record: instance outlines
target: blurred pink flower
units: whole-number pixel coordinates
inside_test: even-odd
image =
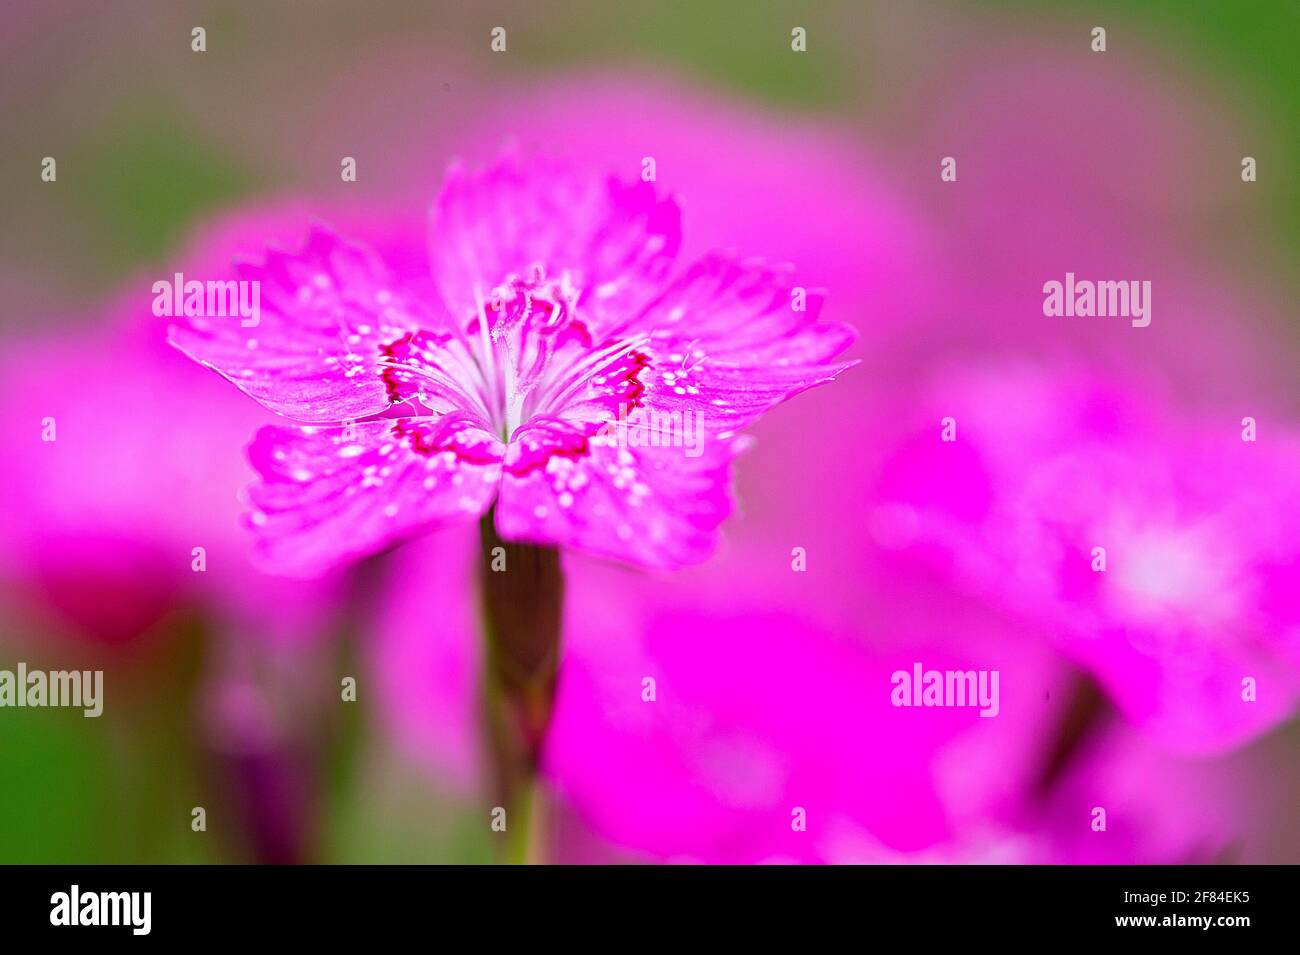
[[[1300,527],[1300,435],[1265,415],[1255,442],[1243,441],[1239,414],[1204,420],[1180,416],[1147,379],[1139,383],[1074,369],[1014,366],[942,375],[917,402],[912,435],[894,444],[875,489],[869,525],[888,567],[907,556],[938,570],[952,586],[1034,620],[1055,634],[1061,649],[1094,672],[1127,716],[1177,750],[1208,753],[1238,744],[1290,715],[1300,694]],[[950,415],[956,422],[956,441],[941,441],[940,420]],[[1246,679],[1253,681],[1256,697],[1247,700]]]
[[[430,242],[434,290],[402,287],[377,255],[318,226],[300,253],[271,251],[263,263],[241,265],[240,279],[259,284],[263,304],[260,327],[251,332],[232,320],[193,315],[172,329],[172,342],[273,411],[311,426],[262,430],[249,453],[263,480],[250,491],[262,558],[277,570],[310,574],[375,551],[416,532],[479,517],[494,506],[497,529],[507,539],[566,546],[648,567],[673,568],[703,560],[715,547],[717,527],[729,511],[728,464],[745,445],[737,433],[779,402],[832,378],[849,365],[830,361],[853,340],[851,328],[819,321],[821,294],[794,286],[784,270],[720,255],[707,256],[671,280],[667,277],[681,240],[677,207],[644,181],[628,186],[582,175],[558,164],[507,157],[484,173],[453,172],[437,204]]]
[[[1064,673],[1051,655],[1025,641],[1002,640],[971,622],[959,642],[935,638],[937,619],[898,606],[887,627],[837,631],[818,620],[815,594],[776,597],[768,579],[795,574],[738,559],[732,561],[730,581],[702,581],[697,585],[637,580],[590,564],[572,568],[574,596],[565,622],[568,646],[545,768],[555,787],[593,829],[614,844],[658,858],[713,863],[890,861],[926,851],[945,852],[986,839],[997,827],[993,809],[1012,796],[1019,773],[1033,774],[1038,738],[1046,732],[1044,688],[1064,684]],[[1002,690],[998,717],[982,719],[975,709],[909,709],[891,704],[892,674],[917,662],[942,669],[999,670]],[[940,756],[970,733],[982,737],[985,747],[965,754],[958,792],[944,793],[935,769]],[[956,826],[948,800],[979,806]],[[1009,791],[984,779],[996,767]],[[654,702],[642,696],[646,678],[654,679]],[[806,830],[795,828],[796,817],[807,818]]]
[[[1257,810],[1268,802],[1256,791],[1269,788],[1259,777],[1266,772],[1264,759],[1247,760],[1253,779],[1243,778],[1239,768],[1223,761],[1177,755],[1115,721],[1093,733],[1066,767],[1047,798],[1023,808],[1022,829],[1032,837],[1022,844],[1026,864],[1205,864],[1221,862],[1255,862],[1267,857],[1266,824],[1261,828]]]
[[[881,617],[859,630],[838,632],[821,618],[815,592],[792,601],[773,574],[751,560],[724,558],[726,573],[658,581],[576,557],[567,562],[571,599],[565,616],[566,650],[544,766],[560,822],[569,808],[606,846],[584,850],[583,859],[649,859],[710,862],[1113,862],[1210,861],[1244,831],[1244,797],[1217,766],[1163,756],[1105,715],[1063,758],[1054,753],[1074,701],[1075,676],[1040,637],[913,581],[881,593]],[[397,553],[370,655],[382,724],[422,766],[472,792],[479,788],[477,675],[480,657],[468,569],[475,542],[469,533],[451,532],[411,544]],[[1000,712],[990,720],[964,708],[902,709],[890,704],[891,674],[918,661],[940,669],[997,669],[1001,675]],[[1092,831],[1092,808],[1108,808],[1108,832]],[[566,859],[572,832],[553,850]],[[654,702],[645,699],[647,677],[654,680]],[[791,827],[801,809],[807,830]]]
[[[201,594],[232,579],[230,553],[242,556],[233,497],[246,468],[220,457],[218,449],[255,423],[250,408],[233,406],[133,329],[118,327],[8,343],[4,359],[5,423],[7,446],[18,450],[6,471],[5,538],[0,557],[4,578],[30,598],[30,606],[53,608],[85,634],[111,643],[131,640],[171,610],[198,602]],[[191,571],[194,547],[207,550],[208,572]],[[47,371],[56,367],[61,385],[51,387]]]
[[[266,646],[318,641],[339,594],[338,581],[302,582],[270,577],[253,567],[238,492],[254,475],[236,449],[271,416],[166,345],[164,326],[149,313],[151,278],[141,275],[105,306],[102,320],[86,329],[2,343],[4,429],[7,445],[16,450],[5,473],[6,489],[1,505],[6,532],[0,545],[0,577],[23,610],[59,620],[70,634],[113,645],[132,642],[176,611],[202,611],[213,625],[232,634],[254,634]],[[220,220],[177,259],[177,266],[195,274],[215,274],[238,248],[235,236],[250,228],[265,236],[284,231],[284,215],[263,210]],[[348,215],[349,225],[365,234],[368,220]],[[195,570],[195,548],[203,548],[203,571]],[[58,386],[50,386],[49,369],[58,369]],[[43,440],[49,420],[53,440]]]

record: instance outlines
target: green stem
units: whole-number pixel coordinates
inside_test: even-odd
[[[535,837],[533,813],[537,787],[535,777],[520,782],[519,788],[515,794],[516,804],[509,821],[507,861],[513,864],[531,864],[538,861],[533,842]]]
[[[514,862],[534,861],[541,836],[537,810],[537,772],[553,708],[560,643],[563,596],[563,576],[558,552],[552,548],[502,541],[495,529],[494,512],[489,512],[479,525],[482,545],[480,585],[486,643],[484,694],[489,759],[496,803],[506,809],[507,859]]]

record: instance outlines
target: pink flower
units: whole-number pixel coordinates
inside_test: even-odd
[[[172,342],[272,410],[308,426],[260,430],[249,454],[262,479],[250,492],[262,560],[281,572],[311,575],[420,531],[477,518],[495,506],[496,528],[505,539],[566,546],[652,568],[676,568],[708,557],[729,507],[729,463],[745,445],[739,431],[786,398],[831,379],[849,364],[831,362],[853,339],[851,328],[819,321],[821,294],[796,287],[785,270],[724,255],[710,255],[669,278],[681,235],[676,202],[656,196],[653,186],[586,177],[556,163],[506,157],[484,173],[454,170],[437,204],[430,235],[431,282],[401,281],[376,253],[317,226],[299,252],[271,251],[262,263],[240,265],[239,278],[260,283],[261,324],[247,329],[236,320],[193,316],[172,329]],[[672,422],[676,436],[655,432],[657,422]],[[692,427],[696,443],[682,445]]]
[[[897,445],[881,473],[869,522],[877,543],[893,553],[883,566],[895,566],[899,554],[919,559],[962,592],[978,596],[1051,629],[1063,650],[1094,673],[1127,716],[1168,745],[1185,752],[1213,752],[1238,744],[1289,716],[1300,697],[1300,508],[1295,476],[1300,470],[1300,435],[1275,416],[1260,412],[1256,441],[1243,440],[1242,415],[1230,412],[1208,420],[1180,414],[1153,391],[1153,381],[1127,382],[1090,372],[1011,366],[992,371],[948,373],[919,402],[920,431]],[[945,415],[956,420],[957,440],[942,442],[939,423]]]

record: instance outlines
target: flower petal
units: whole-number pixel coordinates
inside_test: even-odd
[[[596,326],[614,321],[648,301],[666,275],[681,243],[680,214],[675,200],[657,198],[653,184],[639,181],[630,185],[579,173],[556,161],[538,158],[526,160],[511,152],[486,171],[471,171],[462,166],[451,169],[435,208],[430,235],[430,254],[434,278],[445,302],[462,317],[476,310],[475,285],[484,293],[512,274],[520,275],[540,263],[552,277],[568,271],[574,285],[584,293],[580,303],[587,318]]]
[[[254,510],[250,520],[259,536],[257,556],[272,571],[298,576],[315,575],[349,559],[366,556],[419,531],[477,518],[486,511],[497,493],[502,445],[467,416],[456,414],[435,418],[382,419],[331,429],[266,427],[259,431],[248,453],[263,480],[248,490]]]
[[[348,243],[323,226],[314,226],[304,247],[298,253],[271,249],[262,263],[240,263],[236,269],[238,280],[258,283],[260,307],[256,326],[243,327],[240,316],[182,316],[170,331],[171,342],[194,359],[214,369],[272,411],[308,423],[338,423],[378,413],[390,404],[381,374],[382,346],[418,329],[440,326],[442,321],[401,288],[380,260],[365,247]]]
[[[855,333],[851,326],[820,321],[823,293],[794,286],[788,270],[720,254],[708,256],[693,265],[627,325],[625,334],[634,329],[649,333],[653,366],[640,376],[646,390],[643,405],[663,413],[695,414],[711,431],[725,436],[747,425],[779,403],[807,389],[829,381],[856,362],[830,363],[833,358],[853,342]]]
[[[497,529],[504,538],[566,546],[651,569],[673,569],[705,560],[716,549],[716,527],[730,514],[729,462],[743,446],[742,442],[702,442],[694,447],[621,447],[616,434],[586,432],[577,425],[552,420],[524,428],[507,452],[496,514]]]

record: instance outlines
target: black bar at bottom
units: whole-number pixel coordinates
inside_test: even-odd
[[[1113,867],[531,867],[127,867],[17,866],[0,868],[0,928],[7,942],[35,938],[95,943],[115,936],[126,942],[280,940],[336,946],[351,940],[401,940],[417,928],[455,931],[442,940],[458,948],[482,940],[495,948],[508,938],[549,944],[595,934],[622,929],[629,939],[674,931],[738,937],[783,928],[794,931],[845,927],[859,938],[921,931],[920,940],[1069,939],[1082,936],[1188,939],[1195,935],[1226,943],[1269,936],[1295,927],[1295,870],[1290,867],[1221,866]]]

